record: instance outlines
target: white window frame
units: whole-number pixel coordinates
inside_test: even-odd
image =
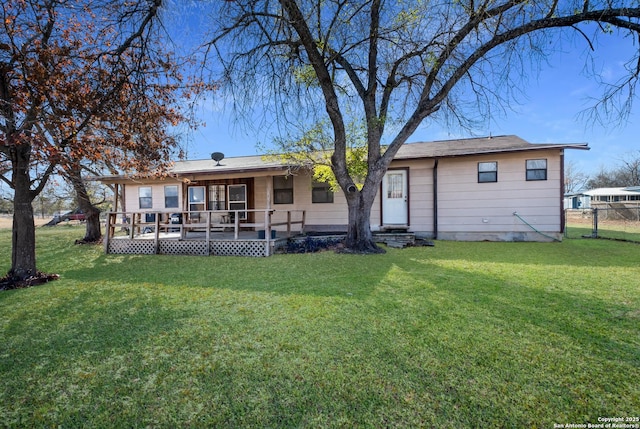
[[[153,208],[153,190],[151,186],[138,186],[139,209],[148,209]],[[145,191],[149,191],[147,196]],[[144,199],[145,203],[142,203]],[[148,203],[146,202],[148,199]]]
[[[165,186],[164,187],[164,202],[165,208],[179,208],[179,189],[178,185],[167,185]],[[168,196],[167,191],[170,187],[171,189],[175,188],[175,195],[169,195]],[[167,198],[175,198],[175,205],[172,205],[168,204],[168,202]]]
[[[247,188],[246,184],[235,184],[231,185],[227,185],[227,193],[228,211],[234,211],[238,210],[239,219],[244,220],[247,218]]]

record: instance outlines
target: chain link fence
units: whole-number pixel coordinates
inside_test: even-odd
[[[565,238],[601,238],[636,242],[640,243],[640,204],[618,203],[608,203],[599,207],[595,207],[588,209],[569,209],[565,211],[566,226],[565,233]]]

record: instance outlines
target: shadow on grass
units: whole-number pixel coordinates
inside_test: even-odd
[[[637,388],[624,383],[639,377],[638,315],[583,286],[578,289],[555,289],[476,269],[484,262],[522,263],[520,245],[440,245],[433,249],[391,250],[385,255],[280,255],[263,259],[220,257],[130,256],[100,255],[79,268],[61,274],[76,283],[42,292],[42,308],[26,307],[15,310],[19,293],[0,296],[1,303],[16,312],[3,333],[8,340],[0,346],[2,372],[11,378],[4,396],[21,399],[11,404],[17,408],[27,394],[20,390],[28,379],[48,376],[60,364],[68,373],[85,358],[98,363],[114,354],[135,358],[123,374],[108,365],[93,380],[82,374],[69,381],[60,380],[76,411],[46,421],[68,426],[83,419],[91,426],[108,426],[107,415],[126,426],[188,426],[190,417],[195,426],[237,426],[270,427],[295,426],[514,427],[551,426],[554,421],[582,422],[586,417],[637,410]],[[559,260],[563,244],[540,247],[557,253],[540,255],[528,247],[526,264],[573,264]],[[36,404],[62,408],[65,395],[51,395]],[[464,259],[470,269],[445,267],[437,261]],[[91,394],[72,393],[78,383]],[[577,267],[587,262],[579,256]]]
[[[161,297],[141,292],[133,293],[129,290],[124,296],[118,287],[112,288],[86,288],[81,291],[76,289],[57,295],[56,299],[37,308],[24,309],[20,314],[14,316],[11,322],[4,327],[4,334],[13,338],[11,348],[22,355],[21,363],[32,362],[44,353],[50,358],[63,357],[72,359],[87,353],[97,353],[101,355],[109,351],[128,350],[147,339],[164,332],[169,332],[179,328],[181,319],[189,316],[188,309],[170,308],[163,307]],[[33,343],[34,339],[47,343]]]
[[[425,265],[422,269],[427,272],[431,272],[440,279],[447,279],[442,289],[435,283],[436,288],[445,292],[459,306],[474,312],[481,318],[499,324],[504,329],[518,334],[533,329],[562,338],[570,339],[574,343],[584,346],[585,350],[608,359],[622,360],[635,365],[640,365],[640,345],[638,338],[640,311],[632,304],[640,299],[640,283],[624,285],[632,301],[606,292],[596,294],[590,284],[581,282],[568,275],[566,279],[558,278],[552,280],[564,286],[555,286],[547,279],[543,279],[541,284],[531,285],[512,277],[484,274],[435,266],[426,261],[409,261],[399,266],[416,273],[420,268],[415,265]]]

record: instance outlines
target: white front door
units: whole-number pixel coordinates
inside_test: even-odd
[[[407,174],[407,170],[392,170],[387,172],[383,179],[382,188],[382,221],[383,225],[408,225],[408,197]]]

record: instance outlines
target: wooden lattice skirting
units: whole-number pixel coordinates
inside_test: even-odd
[[[273,250],[285,245],[286,240],[282,240],[270,241],[271,248],[271,252],[267,253],[267,242],[263,240],[222,240],[210,241],[208,247],[206,240],[158,240],[158,247],[157,252],[155,246],[155,240],[151,239],[113,239],[108,244],[107,254],[150,254],[185,255],[203,255],[236,256],[263,257],[273,253]]]

